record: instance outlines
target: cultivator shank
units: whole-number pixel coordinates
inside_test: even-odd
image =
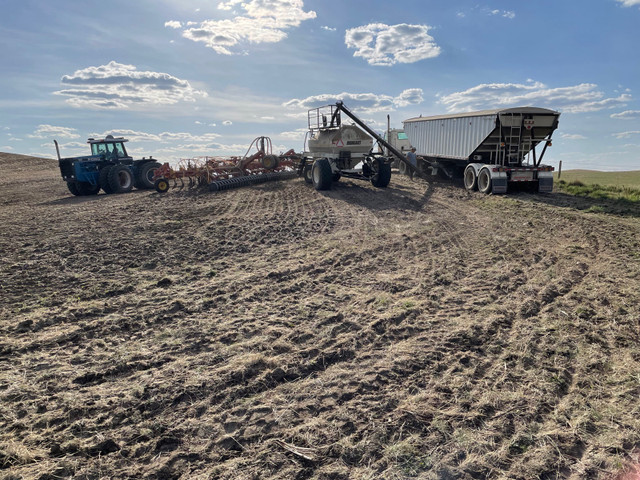
[[[294,177],[301,161],[300,157],[292,149],[283,154],[273,155],[271,140],[267,137],[258,137],[251,144],[243,157],[202,157],[180,160],[176,169],[166,163],[156,170],[155,179],[155,186],[158,193],[163,193],[172,188],[182,189],[187,188],[208,187],[210,191],[217,191],[276,180],[280,180]]]

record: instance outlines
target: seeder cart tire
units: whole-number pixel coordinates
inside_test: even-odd
[[[379,157],[374,159],[373,164],[372,174],[370,178],[371,182],[374,187],[380,188],[384,188],[388,186],[390,182],[391,178],[391,165],[385,162],[382,158]]]
[[[311,184],[313,183],[312,174],[312,169],[313,165],[312,164],[308,164],[304,166],[303,172],[303,176],[306,183]]]
[[[331,188],[332,180],[333,173],[328,159],[324,158],[318,160],[313,164],[312,173],[312,179],[315,190],[327,190]]]

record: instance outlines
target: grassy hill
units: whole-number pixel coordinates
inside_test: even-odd
[[[590,170],[583,170],[578,169],[563,171],[559,177],[558,172],[554,174],[555,180],[562,180],[568,183],[578,181],[584,184],[596,184],[606,186],[619,186],[640,188],[640,170],[616,172],[605,172]]]

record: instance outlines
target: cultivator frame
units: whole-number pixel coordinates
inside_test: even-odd
[[[176,168],[171,167],[168,162],[158,168],[154,177],[156,191],[163,194],[171,188],[188,189],[199,187],[208,187],[210,191],[216,191],[270,181],[291,178],[297,175],[301,158],[293,149],[279,155],[274,155],[270,137],[260,136],[253,140],[243,157],[224,158],[218,157],[201,157],[180,160]]]

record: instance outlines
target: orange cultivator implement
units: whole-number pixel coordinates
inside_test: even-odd
[[[173,187],[181,189],[185,188],[208,187],[210,191],[217,191],[271,181],[292,178],[296,176],[302,158],[292,150],[280,155],[274,155],[270,138],[262,136],[255,139],[251,144],[243,157],[222,158],[218,157],[201,157],[193,159],[181,160],[174,169],[167,162],[155,171],[155,189],[160,193],[164,193]]]

